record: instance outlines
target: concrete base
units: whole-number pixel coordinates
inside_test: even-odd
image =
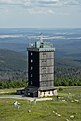
[[[48,97],[53,96],[55,95],[56,97],[58,95],[57,90],[57,89],[53,87],[47,88],[39,88],[31,86],[29,86],[25,88],[25,96],[32,97],[47,97],[50,96]]]
[[[38,93],[38,97],[46,97],[55,96],[53,95],[57,96],[58,95],[57,90],[58,89],[53,89],[55,90],[46,90],[42,91],[44,90],[40,91],[39,89]]]

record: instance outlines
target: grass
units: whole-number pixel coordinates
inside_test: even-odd
[[[58,91],[58,95],[61,96],[68,96],[70,93],[70,96],[75,95],[77,95],[81,93],[81,86],[64,86],[60,87],[57,87]]]
[[[23,88],[11,88],[9,89],[0,89],[0,95],[7,95],[16,94],[16,91],[21,89],[25,89]]]
[[[68,121],[77,121],[81,121],[81,97],[79,96],[80,97],[76,96],[81,94],[81,87],[62,87],[61,86],[62,90],[58,91],[59,95],[59,97],[63,97],[65,99],[61,100],[63,99],[58,99],[58,101],[56,97],[53,99],[55,100],[45,101],[36,102],[36,104],[32,103],[30,103],[30,101],[18,99],[16,100],[21,104],[19,109],[14,107],[13,105],[13,101],[14,103],[15,99],[0,99],[0,121],[6,121],[4,120],[9,121],[67,121],[66,119],[68,119]],[[74,116],[73,118],[69,117],[73,115]],[[27,111],[31,110],[31,112],[29,112]],[[66,98],[67,96],[68,94],[68,98]],[[78,100],[78,102],[75,101]],[[60,114],[60,116],[57,115]],[[72,95],[77,95],[75,96]],[[66,101],[63,101],[64,100]]]

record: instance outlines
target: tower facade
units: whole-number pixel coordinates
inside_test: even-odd
[[[57,94],[57,90],[54,87],[54,67],[55,67],[54,63],[55,57],[54,58],[55,49],[52,44],[48,42],[47,42],[40,41],[36,42],[26,50],[28,50],[28,87],[26,87],[26,89],[25,93],[27,96],[38,97],[48,96],[52,96],[56,94]]]

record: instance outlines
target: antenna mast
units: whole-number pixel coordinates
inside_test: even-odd
[[[43,34],[41,32],[40,37],[40,42],[43,43]]]

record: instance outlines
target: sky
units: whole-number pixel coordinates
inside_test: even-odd
[[[0,0],[0,28],[81,28],[81,0]]]

